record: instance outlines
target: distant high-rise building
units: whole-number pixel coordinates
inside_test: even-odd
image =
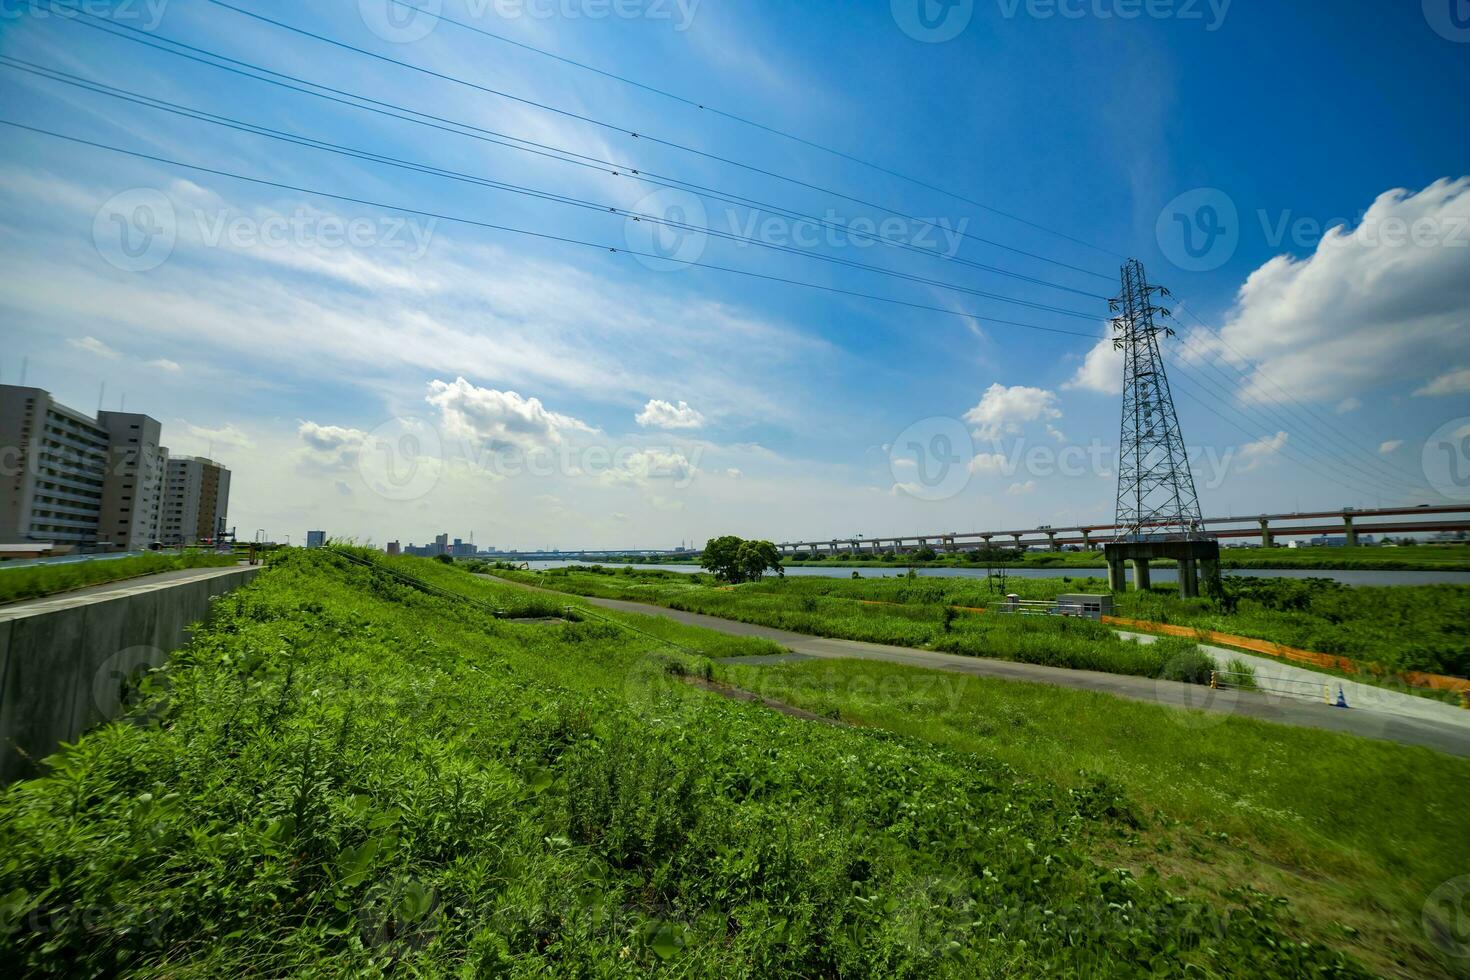
[[[230,479],[230,471],[219,463],[203,457],[178,456],[168,459],[168,474],[163,503],[160,540],[167,546],[181,546],[216,540],[227,520]]]
[[[319,530],[311,530],[307,532],[306,548],[320,548],[324,546],[326,541],[325,531]]]
[[[392,556],[399,556],[401,553],[401,549],[400,542],[395,540],[387,543],[386,550],[387,555]]]
[[[4,471],[0,488],[0,543],[45,542],[75,546],[96,546],[98,539],[110,438],[108,430],[97,422],[55,401],[48,392],[38,388],[0,385],[0,458]]]
[[[442,533],[435,537],[432,554],[435,555],[443,555],[449,553],[449,537],[447,533]]]
[[[167,475],[168,450],[161,445],[161,424],[149,416],[133,413],[103,411],[98,414],[98,424],[108,431],[110,437],[108,471],[105,481],[98,535],[99,543],[109,543],[123,550],[145,550],[160,539],[162,507]]]
[[[216,537],[226,517],[230,471],[211,460],[180,457],[172,461],[161,441],[161,423],[145,414],[101,411],[95,420],[57,402],[47,391],[32,387],[0,385],[0,543],[44,542],[85,550],[144,550],[157,543],[186,544]]]

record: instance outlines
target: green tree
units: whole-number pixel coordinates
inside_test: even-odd
[[[731,534],[708,540],[703,550],[701,557],[701,567],[710,572],[720,579],[733,582],[739,582],[739,550],[744,541]]]
[[[934,561],[938,555],[932,547],[925,545],[918,549],[912,554],[915,561]]]
[[[701,566],[720,579],[733,584],[760,580],[767,571],[773,571],[780,576],[784,575],[780,552],[771,541],[747,541],[732,535],[727,535],[708,541],[701,559]]]

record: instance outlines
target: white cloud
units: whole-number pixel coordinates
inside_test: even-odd
[[[212,428],[199,425],[180,419],[180,423],[186,432],[197,441],[203,441],[214,447],[222,446],[240,449],[252,449],[255,444],[252,438],[244,431],[232,424]]]
[[[297,434],[306,447],[307,459],[317,464],[331,467],[353,465],[367,436],[365,432],[354,428],[320,424],[306,419],[299,424]]]
[[[1402,440],[1389,440],[1380,444],[1378,452],[1382,454],[1389,454],[1400,448],[1404,444]]]
[[[1434,396],[1464,394],[1470,393],[1470,368],[1463,368],[1439,375],[1425,385],[1414,392],[1414,396]]]
[[[728,478],[735,479],[741,478],[743,474],[739,468],[732,468],[726,468],[725,474]]]
[[[1337,405],[1335,410],[1337,414],[1346,414],[1355,411],[1361,407],[1362,403],[1357,397],[1349,397],[1344,399]]]
[[[1003,433],[1017,433],[1024,423],[1040,420],[1059,419],[1062,414],[1057,405],[1056,393],[1044,389],[1022,386],[1007,387],[996,382],[988,388],[977,405],[965,414],[964,419],[975,426],[975,435],[982,440],[996,440]]]
[[[71,338],[67,340],[68,345],[76,349],[102,357],[110,359],[120,358],[120,353],[95,337],[86,336],[81,338]]]
[[[574,417],[547,410],[537,397],[526,398],[515,392],[479,387],[460,377],[451,383],[440,380],[430,382],[427,402],[440,410],[445,431],[451,435],[469,437],[493,451],[508,448],[528,449],[559,444],[568,433],[596,431],[590,426]]]
[[[147,362],[152,366],[171,373],[176,373],[181,370],[181,366],[176,362],[170,359],[165,358],[162,358]]]
[[[1023,483],[1021,482],[1013,483],[1007,488],[1006,494],[1013,496],[1020,496],[1029,494],[1035,491],[1036,485],[1035,480],[1028,480]]]
[[[1121,393],[1123,381],[1123,365],[1122,352],[1115,349],[1112,335],[1110,330],[1088,353],[1083,362],[1071,378],[1061,386],[1063,390],[1085,390],[1113,395]]]
[[[676,406],[667,401],[652,398],[646,404],[643,410],[634,417],[639,426],[667,429],[691,429],[701,427],[705,421],[704,416],[681,400]]]
[[[1289,435],[1284,431],[1278,431],[1274,436],[1266,437],[1241,446],[1236,457],[1243,461],[1242,472],[1249,472],[1259,467],[1280,453],[1289,440]]]
[[[1470,316],[1470,178],[1441,179],[1416,194],[1399,188],[1380,195],[1353,230],[1341,225],[1327,232],[1311,256],[1299,259],[1287,254],[1275,257],[1250,274],[1217,338],[1201,331],[1190,336],[1190,359],[1220,358],[1240,365],[1242,356],[1255,363],[1241,399],[1255,402],[1279,397],[1283,389],[1302,399],[1336,400],[1389,383],[1426,378],[1463,356],[1466,323]]]

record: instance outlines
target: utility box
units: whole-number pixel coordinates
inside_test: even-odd
[[[1112,594],[1065,594],[1057,597],[1056,602],[1066,615],[1075,615],[1100,621],[1103,616],[1112,616],[1114,612],[1114,602]]]

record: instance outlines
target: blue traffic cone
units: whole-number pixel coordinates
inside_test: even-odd
[[[1343,688],[1340,684],[1336,700],[1334,706],[1341,708],[1348,708],[1349,706],[1346,700]]]

